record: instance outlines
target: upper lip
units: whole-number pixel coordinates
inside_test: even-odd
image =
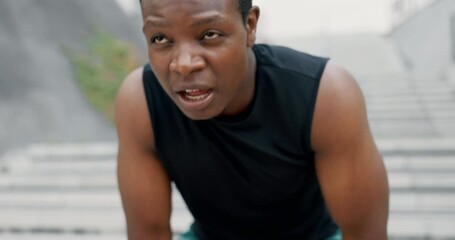
[[[195,89],[206,91],[207,90],[213,89],[213,87],[208,84],[201,81],[204,77],[199,74],[190,74],[192,75],[185,76],[181,76],[177,79],[174,79],[174,85],[173,90],[178,93],[186,90]]]
[[[206,91],[212,89],[212,88],[206,85],[202,84],[189,84],[187,85],[183,85],[176,87],[174,91],[177,92],[182,92],[186,90],[199,90]]]

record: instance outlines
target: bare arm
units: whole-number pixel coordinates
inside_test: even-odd
[[[157,157],[155,153],[155,147],[152,128],[150,122],[148,112],[142,81],[142,68],[135,71],[128,76],[124,82],[118,94],[116,105],[116,123],[119,140],[118,167],[117,171],[119,188],[126,217],[128,237],[130,240],[171,239],[170,219],[171,205],[170,197],[171,191],[169,178],[166,173],[161,162]]]
[[[345,240],[354,239],[387,239],[388,197],[388,186],[387,177],[382,158],[375,144],[368,124],[364,99],[357,84],[350,74],[343,69],[334,65],[329,62],[323,75],[316,105],[312,131],[312,143],[315,154],[316,169],[323,195],[332,216],[341,229]]]

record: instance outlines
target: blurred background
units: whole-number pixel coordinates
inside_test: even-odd
[[[114,98],[120,83],[129,71],[147,62],[145,41],[141,33],[142,23],[137,0],[39,0],[0,0],[0,239],[125,239],[125,225],[115,177],[115,163],[117,142],[112,115]],[[370,124],[386,163],[391,190],[389,229],[390,239],[455,239],[455,1],[451,0],[255,0],[261,9],[258,37],[258,42],[284,45],[313,54],[328,57],[347,68],[359,82],[366,98]],[[172,225],[176,234],[186,230],[192,218],[178,192],[174,191]]]

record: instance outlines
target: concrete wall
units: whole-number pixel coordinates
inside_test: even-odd
[[[416,73],[443,74],[452,61],[452,50],[453,40],[451,34],[451,15],[455,13],[455,1],[451,0],[439,0],[430,5],[429,7],[413,17],[392,31],[389,36],[395,43],[406,64],[411,71]]]
[[[90,106],[83,96],[75,81],[72,68],[63,51],[64,47],[82,51],[85,45],[84,41],[95,27],[102,28],[127,41],[140,49],[145,49],[145,42],[141,34],[141,25],[133,23],[124,13],[114,1],[70,0],[41,0],[37,1],[23,0],[0,0],[0,152],[32,143],[78,142],[115,140],[115,132],[113,126]]]

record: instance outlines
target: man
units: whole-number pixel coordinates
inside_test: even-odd
[[[129,239],[171,239],[172,235],[169,222],[171,210],[171,181],[175,182],[195,220],[187,236],[199,239],[331,239],[341,232],[343,239],[387,239],[388,187],[384,166],[369,129],[364,102],[360,89],[350,74],[330,61],[282,47],[254,44],[260,9],[247,0],[142,0],[141,5],[150,64],[131,73],[126,79],[118,95],[116,110],[116,121],[119,138],[118,173],[119,186],[126,216]]]

